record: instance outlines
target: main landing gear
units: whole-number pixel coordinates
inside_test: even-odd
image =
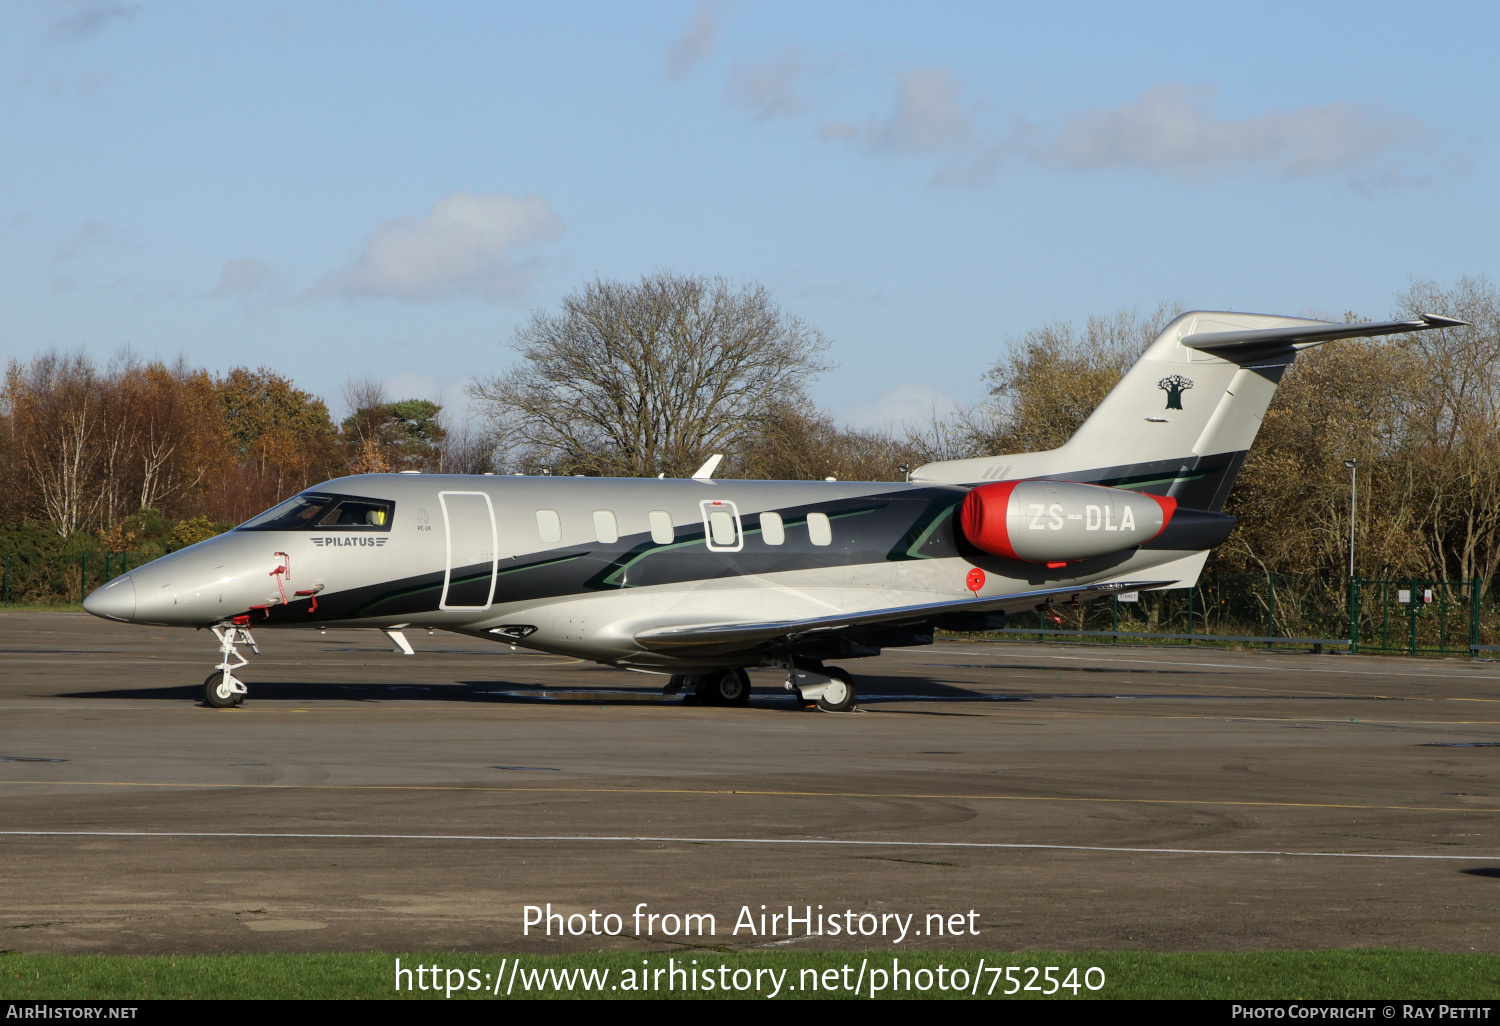
[[[685,689],[691,689],[697,697],[699,704],[714,706],[744,706],[748,704],[751,688],[749,677],[744,669],[735,668],[701,674],[673,676],[662,692],[668,695],[675,694]]]
[[[215,626],[211,628],[220,643],[221,661],[218,667],[204,682],[204,701],[207,706],[215,708],[227,708],[239,706],[244,700],[248,690],[242,682],[233,676],[233,671],[248,664],[248,660],[240,655],[237,648],[238,643],[248,644],[255,654],[260,654],[248,627],[232,626]]]
[[[854,708],[855,695],[851,676],[841,668],[804,663],[790,668],[784,687],[795,695],[802,704],[830,712],[846,712]],[[743,706],[749,703],[750,681],[745,670],[736,668],[691,675],[675,675],[663,689],[665,696],[688,690],[695,694],[699,704],[714,706]]]

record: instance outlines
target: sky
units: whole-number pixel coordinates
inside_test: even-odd
[[[1261,3],[1257,5],[878,2],[437,3],[12,0],[0,6],[0,360],[81,349],[103,363],[123,352],[209,367],[268,366],[329,401],[337,414],[350,378],[382,380],[394,398],[430,397],[464,416],[467,382],[506,370],[515,327],[597,276],[630,280],[660,270],[764,282],[780,304],[830,338],[832,369],[812,389],[817,402],[854,428],[894,424],[984,397],[983,376],[1012,338],[1040,324],[1158,303],[1338,318],[1347,310],[1382,318],[1413,279],[1497,278],[1497,8],[1493,4]]]

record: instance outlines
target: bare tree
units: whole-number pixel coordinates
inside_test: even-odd
[[[6,410],[18,438],[19,460],[32,486],[36,509],[63,538],[93,524],[103,504],[104,494],[97,479],[101,458],[100,438],[105,429],[104,412],[98,394],[98,374],[82,353],[64,357],[54,352],[37,357],[24,366],[13,361],[8,369],[4,399]]]
[[[991,399],[970,416],[974,436],[973,448],[986,453],[1041,451],[1061,446],[1087,418],[1164,326],[1180,312],[1180,304],[1161,303],[1145,317],[1134,306],[1107,316],[1089,316],[1081,333],[1069,322],[1047,324],[1007,341],[1006,351],[985,376],[991,387]]]
[[[445,434],[439,446],[436,470],[441,473],[468,474],[481,474],[494,471],[497,440],[493,431],[483,429],[471,420],[456,424],[445,413],[441,419]]]
[[[380,411],[391,402],[389,394],[382,383],[371,377],[351,378],[345,384],[342,395],[348,414],[342,424],[345,445],[356,454],[364,448],[367,440],[378,437],[382,419]]]
[[[832,417],[821,411],[782,406],[763,415],[755,432],[730,457],[723,476],[762,479],[791,480],[821,479],[832,476],[842,480],[890,481],[902,479],[901,466],[913,466],[914,450],[906,440],[882,431],[856,430],[838,427]]]
[[[806,388],[814,376],[829,368],[820,360],[829,343],[819,331],[779,308],[763,285],[658,272],[635,283],[597,280],[564,298],[560,313],[536,311],[510,343],[523,359],[511,372],[475,384],[472,393],[492,417],[506,464],[517,469],[618,476],[684,475],[714,451],[731,453],[742,448],[773,409],[808,406]]]
[[[1492,577],[1500,566],[1500,294],[1487,278],[1462,277],[1449,289],[1430,281],[1414,282],[1405,294],[1397,297],[1397,315],[1410,316],[1423,312],[1441,313],[1467,321],[1467,325],[1409,336],[1405,341],[1420,368],[1420,377],[1414,381],[1406,449],[1409,478],[1418,485],[1420,528],[1428,572],[1442,575],[1444,571],[1465,578]]]
[[[988,436],[986,410],[956,404],[945,412],[934,400],[925,419],[914,421],[904,421],[895,430],[903,448],[911,453],[909,467],[913,468],[924,463],[980,457],[991,453],[984,443]]]

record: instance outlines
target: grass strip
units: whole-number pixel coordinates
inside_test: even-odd
[[[663,953],[613,952],[551,955],[511,955],[443,952],[136,956],[0,954],[0,999],[486,999],[523,998],[768,998],[790,999],[869,998],[872,982],[884,984],[877,996],[898,998],[999,999],[1046,998],[1048,965],[1061,985],[1050,1000],[1115,999],[1398,999],[1476,1000],[1500,998],[1500,955],[1384,950],[1287,951],[1231,953],[919,951],[819,952],[727,952],[703,948]],[[397,991],[396,958],[406,973]]]

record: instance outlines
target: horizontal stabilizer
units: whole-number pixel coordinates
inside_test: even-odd
[[[1179,341],[1185,347],[1198,350],[1213,350],[1231,346],[1309,346],[1339,339],[1384,335],[1466,325],[1464,321],[1422,313],[1418,319],[1399,321],[1344,324],[1310,324],[1268,329],[1199,332],[1181,337]]]
[[[790,621],[709,624],[658,628],[638,633],[634,639],[643,647],[660,650],[695,646],[765,642],[856,628],[914,624],[952,613],[1019,612],[1047,599],[1076,596],[1081,600],[1117,593],[1166,587],[1179,582],[1168,580],[1147,580],[1055,588],[986,597],[875,610],[859,613]]]

